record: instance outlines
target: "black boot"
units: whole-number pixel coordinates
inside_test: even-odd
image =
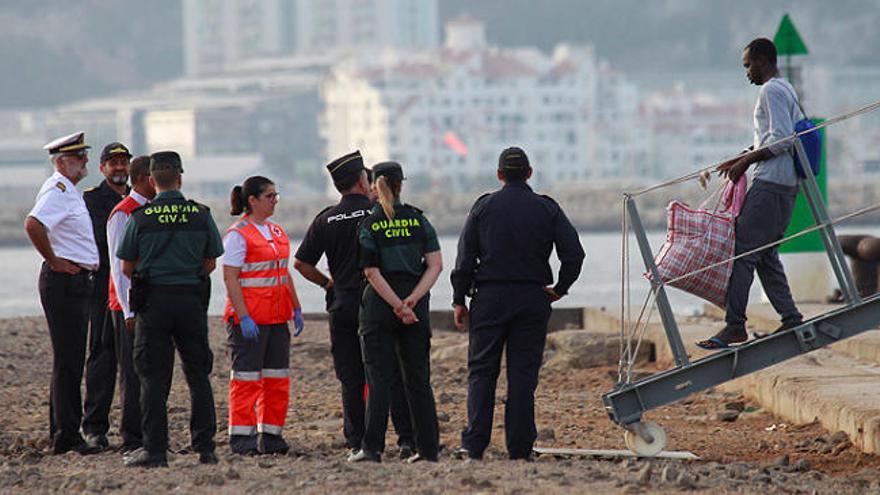
[[[202,464],[218,464],[219,460],[213,450],[209,451],[201,452],[199,454],[199,462]]]
[[[279,435],[275,435],[263,432],[258,435],[257,446],[257,451],[261,454],[267,455],[276,454],[285,455],[289,450],[289,444]]]
[[[254,435],[231,435],[229,443],[230,450],[233,454],[246,455],[254,455],[258,454],[257,437]]]

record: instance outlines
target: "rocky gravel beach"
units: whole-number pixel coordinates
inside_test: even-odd
[[[581,458],[543,455],[530,462],[506,460],[503,441],[504,374],[499,381],[494,439],[484,461],[471,463],[451,458],[447,452],[457,447],[466,416],[466,334],[436,331],[433,340],[433,382],[440,420],[441,442],[447,447],[439,463],[409,465],[398,461],[393,432],[389,432],[383,464],[348,464],[341,432],[341,407],[330,355],[326,321],[308,320],[302,336],[293,339],[291,349],[292,387],[285,436],[293,447],[287,456],[243,457],[229,454],[225,433],[229,368],[224,327],[218,317],[211,320],[211,343],[216,357],[212,377],[218,411],[218,465],[202,466],[188,450],[189,395],[178,368],[169,402],[172,455],[168,469],[143,470],[123,467],[121,454],[113,450],[85,458],[74,453],[57,456],[48,455],[48,388],[50,373],[50,345],[44,319],[36,317],[0,320],[0,404],[0,493],[48,492],[207,493],[278,492],[307,493],[719,493],[880,493],[880,458],[857,451],[842,432],[828,432],[816,423],[791,426],[734,393],[709,391],[652,412],[646,419],[662,424],[670,438],[667,450],[689,450],[701,458],[695,461],[622,458]],[[624,449],[622,430],[609,421],[599,398],[616,380],[616,365],[601,350],[618,344],[608,338],[581,330],[568,330],[550,334],[537,397],[538,447]],[[118,446],[118,404],[111,413],[110,446]],[[657,372],[645,351],[639,373]]]

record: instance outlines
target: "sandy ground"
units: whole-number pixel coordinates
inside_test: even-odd
[[[193,454],[180,453],[172,457],[169,469],[146,470],[123,467],[121,454],[111,450],[96,456],[82,457],[73,453],[57,456],[47,455],[49,359],[49,339],[43,318],[17,318],[0,321],[0,402],[0,492],[130,492],[137,493],[190,492],[409,493],[669,493],[685,491],[700,493],[880,493],[880,457],[858,453],[846,439],[815,424],[792,426],[734,395],[709,391],[651,413],[646,419],[661,423],[669,437],[668,450],[690,450],[702,458],[698,461],[680,461],[539,457],[534,463],[506,461],[503,443],[504,374],[500,379],[493,442],[482,463],[466,463],[444,455],[438,464],[406,465],[397,459],[394,432],[388,432],[386,457],[381,465],[347,464],[341,432],[341,408],[330,356],[326,322],[308,320],[304,335],[292,340],[291,359],[293,372],[291,402],[285,434],[293,449],[287,456],[242,457],[229,454],[225,433],[229,366],[224,330],[219,319],[212,319],[211,338],[216,360],[212,377],[217,405],[219,466],[201,466]],[[552,360],[555,353],[577,354],[579,349],[548,346],[547,361],[537,395],[538,446],[623,450],[622,430],[608,420],[599,397],[614,384],[617,368],[608,364],[580,369],[588,359]],[[466,335],[437,331],[434,336],[433,381],[440,419],[442,442],[450,448],[457,447],[466,416]],[[188,396],[182,374],[177,370],[168,409],[172,448],[179,451],[188,445]],[[718,414],[728,407],[743,410],[732,422],[720,420]],[[110,441],[117,446],[118,406],[114,403]],[[642,372],[657,371],[647,362]]]

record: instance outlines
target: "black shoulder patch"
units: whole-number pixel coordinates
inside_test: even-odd
[[[210,209],[207,205],[198,202],[188,198],[187,202],[209,213]]]
[[[476,199],[471,207],[471,212],[475,211],[482,203],[483,202],[491,196],[492,196],[493,192],[488,192],[483,194]]]
[[[540,196],[548,200],[553,204],[558,206],[558,203],[551,197],[547,195],[542,195],[544,194],[540,195]]]
[[[413,210],[418,214],[423,214],[423,210],[415,206],[410,204],[404,203],[404,206]]]

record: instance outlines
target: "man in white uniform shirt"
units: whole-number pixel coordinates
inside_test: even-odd
[[[31,242],[44,259],[39,278],[39,291],[52,342],[53,360],[50,399],[50,445],[56,455],[72,450],[84,455],[96,453],[101,449],[86,444],[80,432],[80,427],[83,411],[80,389],[85,358],[89,316],[89,304],[93,288],[93,274],[100,262],[90,217],[81,193],[74,187],[87,173],[87,146],[84,142],[84,132],[79,132],[58,139],[44,146],[56,171],[42,186],[37,196],[35,205],[25,220],[25,229]]]
[[[115,255],[122,240],[126,225],[133,211],[152,200],[157,193],[150,183],[150,156],[139,156],[131,160],[129,172],[132,188],[128,196],[118,203],[110,213],[106,228],[110,267],[110,283],[108,293],[108,305],[111,312],[114,334],[116,359],[119,367],[120,384],[121,420],[120,435],[122,439],[121,449],[124,453],[132,451],[142,446],[142,437],[140,399],[140,383],[133,364],[134,315],[130,308],[129,299],[130,280],[122,271],[122,260]]]

